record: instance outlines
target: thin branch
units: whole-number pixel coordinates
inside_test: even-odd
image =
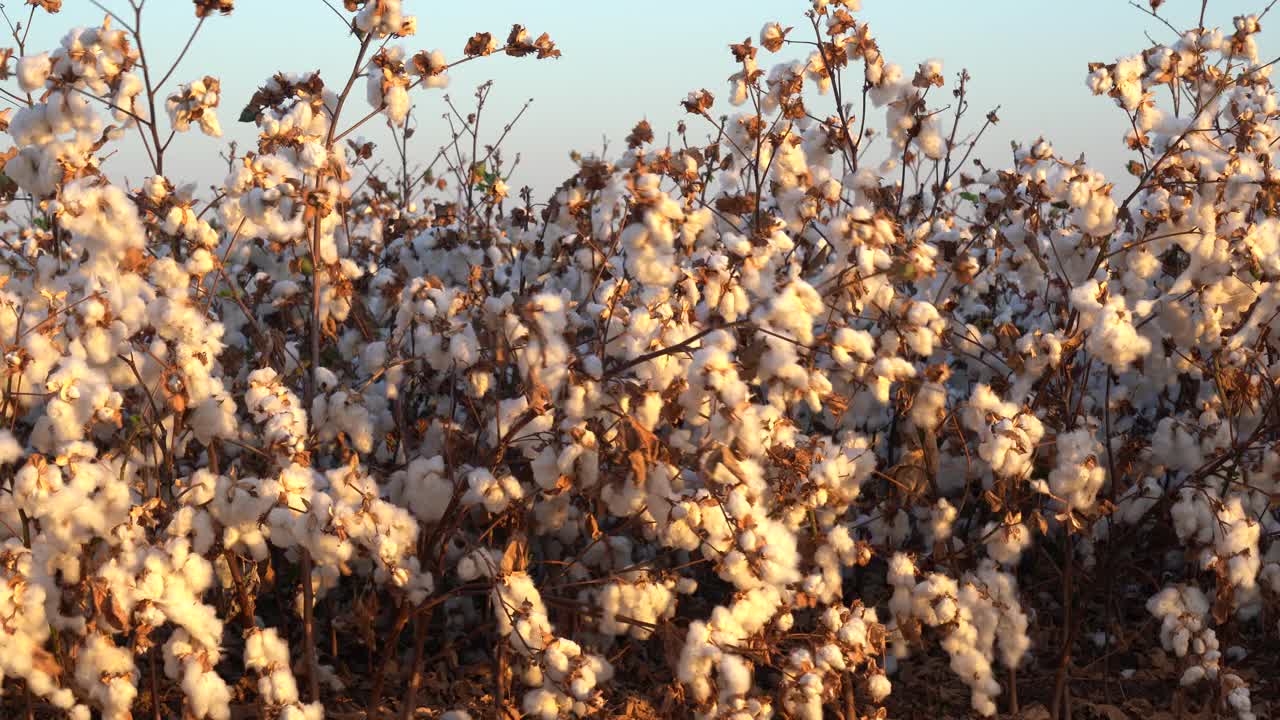
[[[193,30],[179,54],[169,69],[157,83],[157,88],[163,87],[175,71],[192,45],[195,38],[205,22],[206,17],[201,17],[195,26]]]

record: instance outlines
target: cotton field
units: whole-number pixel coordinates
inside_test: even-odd
[[[218,69],[145,54],[141,19],[161,0],[102,2],[99,26],[67,28],[59,0],[11,1],[1,54],[0,341],[5,367],[0,419],[0,718],[89,720],[717,718],[1267,718],[1280,710],[1280,243],[1280,100],[1257,42],[1271,6],[1231,19],[1206,8],[1166,46],[1136,38],[1133,55],[1080,63],[1080,101],[1114,105],[1113,153],[1125,153],[1127,177],[1109,177],[1032,136],[996,158],[974,151],[999,112],[970,106],[969,74],[935,59],[905,68],[884,55],[856,0],[788,0],[754,37],[728,45],[730,74],[671,100],[687,113],[674,129],[640,123],[609,155],[574,154],[576,172],[548,194],[525,189],[502,148],[509,122],[484,115],[492,85],[442,92],[460,63],[549,63],[562,55],[551,28],[492,30],[422,48],[415,33],[433,5],[411,0],[332,0],[348,29],[349,75],[281,67],[250,97],[224,97]],[[218,137],[234,121],[256,126],[257,143],[209,160],[226,174],[214,188],[193,184],[172,149],[194,134]],[[408,148],[417,106],[452,118],[425,174]],[[205,24],[237,22],[234,0],[194,0],[188,48]],[[146,155],[147,177],[115,177],[102,163],[121,149]],[[55,47],[32,46],[32,23],[65,33]],[[370,127],[384,128],[391,143],[365,140]],[[1138,8],[1165,23],[1160,0]]]

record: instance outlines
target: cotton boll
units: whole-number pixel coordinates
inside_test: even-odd
[[[1017,405],[1003,401],[986,385],[980,384],[975,386],[969,404],[962,416],[967,426],[980,434],[979,456],[990,464],[992,472],[1001,476],[1022,477],[1031,471],[1031,457],[1044,432],[1043,424],[1033,414],[1021,412]]]
[[[1169,509],[1177,537],[1194,550],[1199,550],[1202,568],[1220,566],[1223,579],[1243,593],[1251,593],[1256,586],[1261,561],[1258,545],[1260,524],[1247,513],[1239,496],[1232,496],[1223,503],[1185,486],[1179,491],[1177,500]]]
[[[383,99],[386,106],[386,114],[393,124],[398,126],[403,125],[407,117],[410,106],[410,101],[406,89],[397,85],[388,89]]]
[[[776,22],[765,23],[759,35],[760,44],[771,51],[777,51],[781,46],[785,38],[786,34],[781,25]]]
[[[5,465],[14,463],[23,456],[24,452],[22,447],[12,433],[6,429],[0,429],[0,465]]]
[[[993,522],[987,524],[983,529],[982,535],[986,538],[986,546],[989,557],[1004,565],[1016,565],[1020,559],[1023,551],[1030,546],[1032,538],[1030,529],[1024,523],[1006,524],[998,524]]]
[[[556,720],[559,716],[559,706],[555,694],[548,689],[538,688],[525,693],[522,703],[522,710],[530,716],[544,720]]]
[[[720,659],[718,665],[719,678],[721,689],[721,697],[744,696],[750,691],[752,681],[750,665],[740,656],[731,654],[723,654]]]
[[[428,458],[415,458],[404,473],[400,476],[402,498],[411,510],[424,522],[432,523],[440,520],[448,507],[454,491],[453,485],[446,476],[445,460],[441,455]]]
[[[600,624],[600,632],[611,635],[628,634],[643,641],[653,633],[646,624],[655,625],[674,616],[676,607],[674,595],[666,585],[643,579],[636,583],[615,582],[606,586],[600,593],[599,603],[604,611]],[[619,614],[639,623],[618,621]]]
[[[204,78],[179,86],[178,91],[167,97],[166,106],[173,128],[179,132],[186,132],[194,120],[204,134],[213,137],[221,137],[221,129],[215,111],[220,101],[220,83],[218,79],[206,75]]]
[[[76,234],[95,260],[107,261],[121,258],[131,248],[141,249],[145,236],[136,208],[124,192],[112,185],[98,186],[83,179],[66,185],[62,193],[60,219],[66,229]]]
[[[1085,512],[1092,508],[1097,494],[1105,482],[1106,473],[1098,458],[1106,451],[1095,438],[1091,430],[1083,428],[1071,432],[1058,434],[1056,443],[1057,465],[1049,474],[1048,483],[1055,497],[1062,499],[1072,511]]]
[[[424,51],[414,56],[410,71],[419,75],[425,87],[436,89],[448,87],[450,79],[445,70],[449,66],[444,52],[438,49],[429,52]]]
[[[868,680],[868,688],[872,702],[879,703],[883,701],[891,692],[891,684],[887,677],[883,674],[873,674]]]
[[[92,635],[86,641],[76,664],[75,678],[81,688],[101,705],[104,719],[119,720],[129,717],[129,709],[137,692],[136,683],[137,671],[130,651],[116,646],[102,635]]]
[[[953,525],[959,511],[945,498],[940,498],[934,506],[930,508],[929,521],[927,528],[927,539],[930,544],[945,542],[951,538]]]
[[[379,2],[367,3],[356,16],[354,21],[355,25],[360,31],[371,34],[379,38],[383,38],[389,35],[404,36],[411,35],[416,27],[416,17],[403,15],[401,0],[380,0]]]
[[[21,57],[17,63],[17,75],[20,87],[25,93],[33,93],[44,86],[52,71],[52,61],[47,53],[42,53],[38,55]]]
[[[502,512],[511,502],[520,500],[524,495],[523,489],[517,480],[511,475],[496,477],[485,468],[475,468],[467,473],[466,478],[468,489],[462,498],[463,502],[482,505],[488,513]]]
[[[933,160],[939,160],[946,156],[947,148],[947,141],[943,136],[936,115],[932,115],[923,122],[916,138],[916,142],[924,156]]]
[[[1118,372],[1123,372],[1136,360],[1151,352],[1151,343],[1147,338],[1139,334],[1133,324],[1133,314],[1128,308],[1123,296],[1107,294],[1104,287],[1092,280],[1072,290],[1071,295],[1072,306],[1080,311],[1083,325],[1091,329],[1086,343],[1091,352],[1102,358]]]

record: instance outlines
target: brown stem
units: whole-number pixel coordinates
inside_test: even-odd
[[[150,72],[150,64],[147,60],[141,36],[142,3],[134,6],[134,24],[132,30],[133,37],[138,50],[140,64],[143,71],[144,86],[147,98],[149,123],[147,123],[155,153],[152,159],[156,175],[163,175],[163,154],[157,126],[155,92],[157,87],[153,84]]]
[[[1072,535],[1068,532],[1065,545],[1063,577],[1063,634],[1061,659],[1056,677],[1052,703],[1051,717],[1055,720],[1061,720],[1064,716],[1061,712],[1066,711],[1065,717],[1069,717],[1070,712],[1068,696],[1068,667],[1071,661],[1072,625],[1072,614],[1073,572],[1074,564]]]
[[[253,598],[248,594],[242,571],[241,571],[238,557],[228,550],[223,550],[224,558],[227,563],[240,604],[242,622],[246,628],[246,633],[256,628]],[[266,718],[262,695],[258,695],[256,699],[258,718]]]
[[[1017,683],[1017,677],[1016,666],[1009,668],[1009,683],[1010,693],[1009,698],[1010,710],[1010,714],[1016,716],[1019,712],[1018,690]]]
[[[25,704],[25,720],[34,720],[34,711],[33,696],[28,682],[24,680],[23,684]],[[26,548],[30,549],[31,545],[30,528],[30,521],[24,510],[19,509],[19,515],[22,527],[23,543]]]
[[[657,358],[690,349],[693,344],[704,337],[718,330],[726,330],[744,324],[747,320],[739,320],[725,324],[705,329],[682,341],[666,347],[643,354],[606,370],[603,375],[604,380],[613,377],[631,368]]]
[[[156,656],[158,650],[158,646],[154,646],[150,649],[149,656],[149,671],[150,689],[153,712],[153,720],[162,720],[162,716],[160,708],[160,698]]]
[[[310,702],[319,702],[319,678],[315,653],[313,611],[314,602],[312,582],[312,561],[308,550],[303,549],[301,555],[301,575],[303,598],[303,620],[304,650],[307,667]]]
[[[842,688],[845,720],[857,720],[856,701],[854,686],[854,681],[851,672],[847,671],[843,675],[842,684]]]
[[[254,616],[255,613],[253,599],[248,595],[242,572],[240,568],[238,558],[230,550],[224,550],[224,556],[229,568],[241,607],[242,620],[248,630],[255,626]]]
[[[384,647],[374,672],[373,684],[366,713],[368,720],[379,720],[381,699],[385,682],[386,669],[396,649],[400,635],[408,620],[410,613],[409,603],[401,602],[394,628]]]
[[[496,690],[495,705],[494,709],[497,717],[503,717],[507,700],[507,684],[506,680],[507,672],[507,646],[503,639],[499,637],[495,651],[495,680]]]
[[[308,412],[312,411],[314,397],[318,390],[317,383],[320,360],[321,337],[320,306],[321,257],[320,252],[323,217],[317,212],[312,219],[310,252],[312,268],[311,275],[312,294],[311,302],[310,355],[309,375],[305,395],[305,407]],[[330,126],[326,138],[326,149],[331,150],[337,140],[334,135],[337,122],[354,83],[363,65],[364,58],[373,36],[368,34],[361,44],[354,65],[342,92],[337,99],[330,120]],[[323,169],[317,173],[315,185],[316,191],[323,187]]]
[[[417,695],[421,682],[427,626],[430,621],[431,613],[429,612],[424,615],[415,614],[414,621],[414,639],[412,669],[400,716],[401,720],[411,720],[415,713],[417,702]]]

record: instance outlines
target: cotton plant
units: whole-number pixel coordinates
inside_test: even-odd
[[[1207,622],[1210,611],[1210,601],[1198,588],[1182,585],[1165,587],[1148,601],[1147,610],[1161,622],[1160,637],[1164,648],[1174,653],[1184,668],[1179,682],[1183,686],[1192,686],[1203,681],[1221,683],[1226,705],[1242,720],[1250,720],[1255,717],[1248,686],[1237,674],[1226,671],[1222,666],[1223,655],[1216,634]]]
[[[511,639],[510,646],[529,664],[524,674],[531,688],[524,696],[521,707],[529,715],[547,720],[560,717],[562,712],[581,717],[598,708],[601,698],[597,685],[608,681],[614,674],[613,666],[602,656],[587,652],[576,642],[555,635],[542,599],[527,572],[508,568],[505,557],[500,560],[483,551],[474,551],[459,564],[459,575],[464,581],[486,576],[493,579],[492,603],[500,634]]]
[[[986,561],[959,582],[943,573],[930,573],[920,580],[915,562],[908,555],[896,554],[890,562],[889,581],[894,590],[890,606],[901,634],[918,634],[920,629],[906,630],[911,626],[945,627],[941,644],[951,658],[951,668],[971,689],[972,709],[983,715],[995,714],[995,700],[1004,690],[994,676],[993,666],[997,659],[1007,667],[1017,668],[1031,644],[1027,636],[1028,618],[1020,607],[1015,579],[992,562]]]

